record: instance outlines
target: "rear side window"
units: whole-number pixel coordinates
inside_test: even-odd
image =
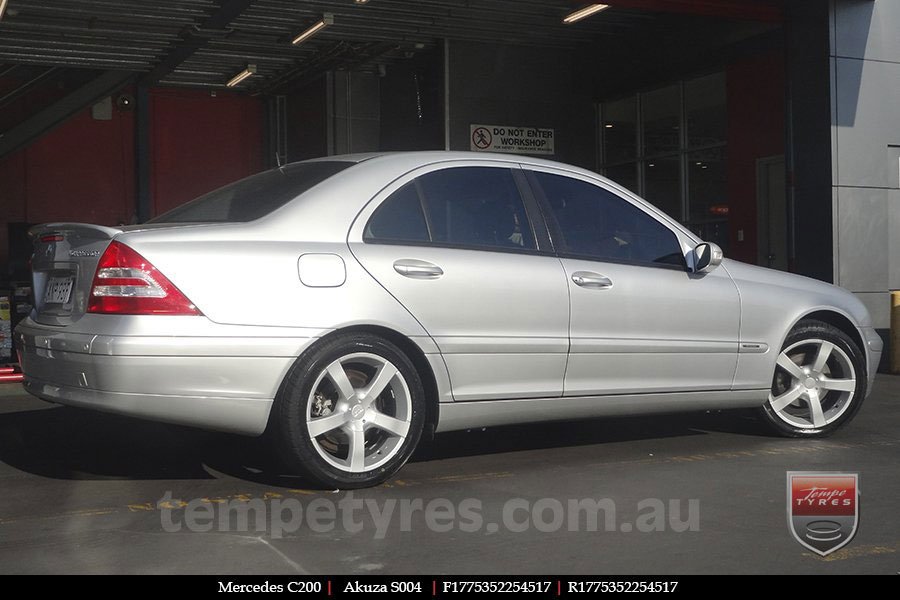
[[[532,250],[536,247],[519,189],[509,169],[486,167],[456,167],[428,173],[405,185],[385,200],[372,216],[365,230],[364,239],[371,242],[423,242],[437,245],[479,248],[500,248]]]
[[[652,265],[675,265],[684,266],[684,258],[676,235],[663,224],[630,202],[603,188],[583,181],[563,176],[538,172],[532,172],[543,194],[549,213],[559,228],[557,243],[558,250],[565,254],[592,259]]]
[[[414,181],[405,185],[390,196],[378,209],[368,223],[365,234],[365,240],[373,240],[399,242],[427,242],[430,238],[420,198]]]
[[[318,161],[305,163],[296,163],[254,175],[208,193],[171,210],[149,221],[155,223],[249,222],[267,215],[324,180],[355,164],[342,161]]]

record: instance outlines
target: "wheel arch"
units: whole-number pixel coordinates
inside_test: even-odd
[[[809,320],[816,320],[821,321],[833,326],[849,336],[857,346],[867,373],[869,372],[868,357],[865,345],[858,328],[854,322],[846,315],[833,309],[815,309],[800,316],[789,328],[781,342],[782,348],[787,337],[802,321]]]
[[[396,345],[412,362],[421,378],[426,399],[425,435],[431,436],[436,428],[439,416],[439,406],[440,390],[438,389],[437,378],[421,347],[409,337],[393,329],[383,326],[376,325],[359,324],[339,328],[331,331],[317,340],[307,348],[303,352],[295,361],[295,365],[301,361],[304,357],[315,351],[324,343],[336,336],[349,333],[367,333],[381,337]],[[279,389],[279,393],[293,370],[293,366],[288,371]]]

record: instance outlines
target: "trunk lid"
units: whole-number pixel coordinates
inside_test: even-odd
[[[34,227],[29,233],[34,242],[34,253],[32,259],[33,283],[36,321],[43,324],[65,326],[77,321],[86,311],[93,278],[100,258],[111,241],[123,229],[80,223],[53,223]]]
[[[51,223],[32,227],[29,232],[34,245],[32,261],[34,300],[34,318],[38,323],[60,326],[72,324],[86,313],[94,276],[101,257],[113,239],[123,234],[166,229],[192,229],[213,227],[217,224],[201,223],[150,223],[112,227],[82,223]]]

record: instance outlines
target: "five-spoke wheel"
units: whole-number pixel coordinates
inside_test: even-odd
[[[306,427],[318,453],[328,463],[339,469],[355,473],[360,473],[379,467],[397,454],[409,432],[412,413],[412,403],[408,386],[398,368],[386,359],[376,354],[368,353],[352,353],[336,359],[319,374],[307,404]]]
[[[413,452],[420,437],[424,421],[424,392],[419,375],[408,357],[391,342],[369,334],[342,334],[324,342],[294,366],[277,400],[275,409],[278,420],[272,423],[281,452],[292,469],[307,475],[318,483],[329,487],[352,488],[374,485],[386,479],[400,468]]]
[[[865,394],[865,370],[856,343],[843,332],[828,324],[815,321],[803,321],[789,336],[777,359],[772,385],[764,413],[770,422],[779,432],[794,436],[826,434],[851,417],[858,408]]]

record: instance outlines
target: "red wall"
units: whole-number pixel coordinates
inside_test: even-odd
[[[262,142],[263,107],[260,101],[250,97],[219,93],[213,98],[209,92],[186,90],[159,89],[151,91],[151,145],[152,151],[151,192],[154,214],[158,214],[217,187],[263,169]]]
[[[111,225],[130,222],[134,218],[136,204],[134,146],[134,112],[114,109],[112,121],[93,120],[89,107],[20,151],[0,161],[0,278],[4,274],[8,247],[6,222],[40,223],[55,221],[80,221]],[[164,89],[153,89],[151,93],[151,195],[154,215],[224,184],[262,170],[263,109],[259,99],[219,92],[215,98],[208,92]]]
[[[88,108],[25,148],[0,161],[0,279],[6,274],[9,245],[7,223],[39,223],[57,221],[78,221],[111,224],[130,221],[134,212],[135,185],[134,180],[133,113],[114,110],[112,120],[106,121],[94,120]]]
[[[728,66],[727,74],[728,134],[727,163],[727,189],[729,201],[729,257],[755,264],[757,260],[757,184],[756,159],[784,154],[785,124],[784,95],[785,91],[784,59],[779,51],[739,61]],[[742,228],[744,233],[744,242],[738,242],[738,232]]]
[[[109,224],[130,219],[133,212],[134,178],[133,113],[114,110],[112,121],[94,120],[88,108],[17,153],[0,162],[0,202],[3,222],[21,221],[34,223],[63,220],[76,220]]]

